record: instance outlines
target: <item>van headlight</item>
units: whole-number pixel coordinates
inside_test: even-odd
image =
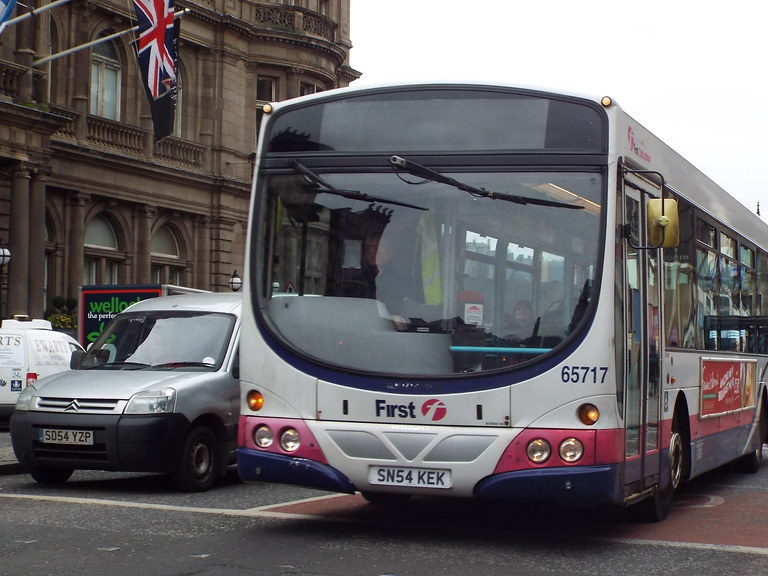
[[[27,411],[30,407],[35,396],[37,391],[34,385],[28,384],[23,390],[18,397],[15,406],[15,410],[23,411]]]
[[[164,388],[157,390],[150,390],[137,393],[130,398],[124,412],[126,414],[152,414],[169,413],[174,412],[176,391],[172,388]]]

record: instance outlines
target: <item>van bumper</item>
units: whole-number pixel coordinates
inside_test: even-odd
[[[29,411],[16,411],[11,418],[11,437],[14,451],[19,462],[27,468],[40,467],[145,472],[170,473],[176,468],[189,422],[181,414],[143,415],[115,415],[65,414]],[[48,444],[41,441],[41,431],[46,428],[93,431],[95,444],[86,446],[76,445]]]
[[[11,415],[13,412],[16,404],[0,404],[0,426],[4,427],[8,425]]]

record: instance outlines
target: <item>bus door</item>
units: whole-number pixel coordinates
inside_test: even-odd
[[[659,431],[661,367],[661,313],[660,308],[662,284],[660,278],[659,250],[648,248],[645,206],[649,197],[661,197],[660,187],[653,182],[629,171],[623,180],[624,320],[625,352],[624,383],[625,449],[624,484],[625,499],[641,493],[658,483],[660,466]]]

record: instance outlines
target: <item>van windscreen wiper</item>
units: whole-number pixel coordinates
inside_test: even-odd
[[[524,196],[514,195],[492,191],[475,187],[464,183],[439,173],[417,163],[395,155],[390,158],[390,164],[395,168],[403,170],[414,176],[451,186],[475,196],[488,198],[496,200],[502,200],[519,204],[527,204],[570,209],[584,209],[584,206],[571,204]]]
[[[428,210],[427,208],[399,201],[371,195],[352,190],[344,190],[337,188],[322,178],[317,174],[302,164],[295,160],[290,160],[289,165],[297,172],[301,174],[316,184],[321,186],[326,189],[323,192],[343,197],[350,199],[359,200],[372,203],[377,202],[383,204],[389,204],[401,206],[424,211]]]

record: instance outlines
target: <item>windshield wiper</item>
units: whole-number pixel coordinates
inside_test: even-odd
[[[216,364],[202,362],[192,361],[176,361],[172,362],[168,362],[154,365],[150,366],[150,369],[171,369],[179,367],[198,367],[213,368]]]
[[[297,172],[303,175],[316,184],[321,186],[326,189],[324,192],[350,199],[359,200],[372,203],[376,202],[384,204],[392,204],[419,210],[427,211],[428,209],[423,207],[399,201],[371,195],[351,190],[344,190],[337,188],[323,179],[317,174],[300,163],[294,160],[290,160],[289,165]]]
[[[415,176],[451,186],[475,196],[511,202],[524,205],[528,204],[569,209],[584,209],[584,206],[571,204],[524,196],[514,195],[492,191],[475,187],[446,176],[419,164],[395,155],[390,158],[390,162],[393,167],[401,169]]]
[[[103,364],[98,365],[99,368],[104,369],[132,369],[137,370],[145,368],[149,366],[149,365],[145,363],[126,361],[117,361],[119,362],[114,362]]]

